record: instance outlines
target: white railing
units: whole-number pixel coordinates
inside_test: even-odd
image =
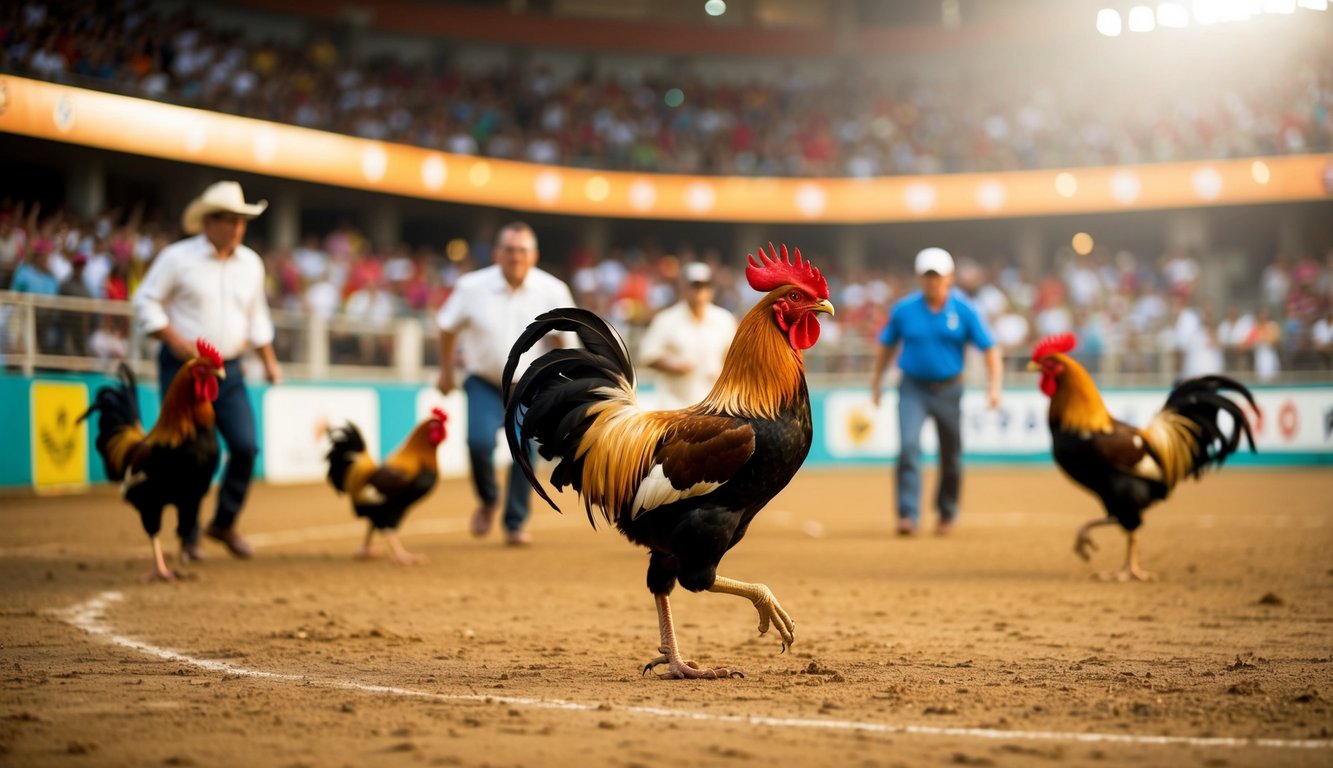
[[[130,304],[125,302],[0,291],[0,364],[29,376],[40,370],[79,371],[109,371],[122,359],[143,377],[155,376],[157,343],[136,331]],[[439,366],[435,325],[427,315],[402,317],[376,326],[349,316],[320,317],[304,313],[274,310],[275,350],[289,380],[340,380],[430,382]],[[807,353],[806,363],[812,387],[866,387],[876,349],[873,340],[846,336],[826,339]],[[1104,386],[1163,386],[1170,383],[1178,371],[1177,354],[1155,342],[1152,349],[1134,351],[1135,365],[1124,352],[1108,348],[1098,359],[1094,376]],[[1028,351],[1020,348],[1006,354],[1006,383],[1021,386],[1032,383],[1032,375],[1023,370]],[[1324,367],[1284,371],[1277,383],[1329,382],[1333,374]],[[965,379],[974,386],[984,381],[981,365],[970,365]],[[633,328],[625,339],[635,354],[643,329]],[[638,371],[641,382],[651,382],[653,372],[645,366]],[[1253,377],[1242,367],[1232,374],[1246,381]]]

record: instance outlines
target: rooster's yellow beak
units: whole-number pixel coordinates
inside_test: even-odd
[[[1026,368],[1029,371],[1035,372],[1041,370],[1041,366],[1037,363],[1033,361],[1028,361]]]
[[[826,312],[832,316],[835,315],[835,309],[829,300],[822,300],[812,308],[813,311]]]
[[[220,380],[224,380],[226,377],[225,370],[222,368],[216,368],[214,371],[214,375]]]

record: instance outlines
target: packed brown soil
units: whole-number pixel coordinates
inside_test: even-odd
[[[254,561],[236,561],[215,544],[178,584],[145,584],[149,550],[134,514],[109,488],[78,496],[0,498],[0,644],[0,764],[17,766],[702,765],[883,765],[1328,766],[1333,759],[1333,472],[1229,468],[1186,486],[1149,514],[1143,535],[1143,566],[1160,577],[1153,583],[1107,583],[1094,574],[1120,566],[1125,536],[1115,527],[1095,531],[1100,550],[1089,565],[1072,554],[1074,530],[1099,512],[1093,500],[1046,467],[1017,470],[973,469],[966,480],[964,517],[951,537],[934,537],[931,514],[921,535],[905,539],[891,533],[889,469],[801,473],[721,564],[724,576],[766,583],[797,622],[796,644],[784,654],[774,633],[758,636],[756,611],[742,598],[676,591],[673,602],[683,653],[703,664],[743,669],[744,679],[668,682],[640,672],[659,645],[655,613],[644,583],[646,555],[605,525],[594,532],[572,497],[561,497],[566,515],[534,507],[534,546],[515,549],[465,531],[472,503],[466,483],[448,481],[406,519],[402,540],[430,560],[415,568],[350,558],[363,532],[344,501],[323,486],[256,486],[241,527],[258,547]]]

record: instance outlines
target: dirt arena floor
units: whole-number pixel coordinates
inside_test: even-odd
[[[607,527],[594,531],[568,496],[565,515],[534,509],[534,546],[516,550],[464,530],[473,503],[463,481],[447,481],[405,522],[402,540],[430,560],[416,568],[350,559],[362,531],[341,499],[323,486],[257,486],[242,525],[258,548],[256,560],[240,563],[215,546],[180,584],[145,584],[149,551],[134,514],[107,488],[82,497],[0,498],[0,643],[0,764],[17,766],[702,765],[1253,766],[1333,765],[1333,472],[1230,468],[1189,485],[1147,517],[1143,565],[1161,578],[1148,584],[1103,583],[1093,574],[1120,565],[1124,538],[1118,529],[1098,529],[1099,554],[1087,565],[1071,553],[1075,528],[1098,512],[1093,501],[1046,467],[1019,470],[973,469],[967,478],[964,519],[952,537],[891,535],[888,470],[805,472],[759,516],[747,539],[723,561],[723,575],[767,583],[797,622],[796,645],[783,655],[776,636],[758,636],[754,608],[738,597],[677,591],[673,601],[683,652],[701,663],[741,668],[745,679],[665,682],[639,672],[657,652],[656,613],[643,583],[647,556]]]

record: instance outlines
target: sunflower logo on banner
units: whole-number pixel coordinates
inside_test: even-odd
[[[86,423],[77,423],[78,416],[89,406],[86,386],[80,383],[37,381],[32,384],[32,427],[33,484],[39,490],[86,485],[88,481],[88,431]]]

